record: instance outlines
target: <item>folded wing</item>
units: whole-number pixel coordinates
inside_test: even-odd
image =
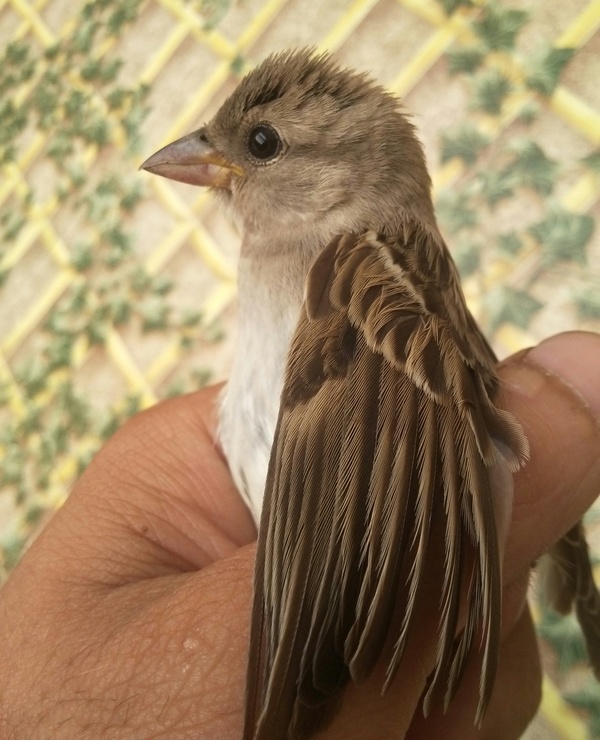
[[[380,657],[388,662],[388,684],[398,669],[410,634],[429,548],[445,548],[446,567],[440,595],[437,658],[424,709],[442,693],[447,705],[456,690],[466,658],[479,631],[483,654],[478,718],[482,717],[493,687],[498,655],[501,602],[501,548],[512,505],[512,472],[526,460],[528,445],[515,419],[492,404],[497,387],[493,355],[466,309],[446,247],[412,225],[390,238],[372,233],[339,237],[326,248],[309,271],[307,297],[290,352],[275,441],[271,456],[257,554],[245,731],[245,739],[307,738],[328,719],[346,682],[366,679]],[[468,619],[459,634],[458,613],[461,582],[468,585]],[[443,533],[444,542],[430,540],[433,522]],[[465,560],[466,546],[475,548],[475,559]]]

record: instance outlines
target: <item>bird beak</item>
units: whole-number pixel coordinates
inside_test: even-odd
[[[245,173],[240,167],[229,161],[209,144],[202,136],[202,131],[196,131],[177,140],[161,149],[146,160],[139,168],[161,176],[174,180],[194,185],[226,189],[230,189],[233,176],[241,176]]]

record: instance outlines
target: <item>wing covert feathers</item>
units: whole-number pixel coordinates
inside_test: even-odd
[[[492,691],[498,657],[501,604],[500,544],[511,507],[511,472],[523,464],[529,451],[518,422],[492,404],[497,388],[493,354],[467,311],[454,267],[444,245],[411,224],[393,238],[371,233],[338,237],[322,252],[309,272],[306,301],[290,351],[278,423],[270,462],[257,555],[244,740],[293,740],[309,737],[330,718],[346,682],[364,680],[381,657],[388,662],[387,685],[398,670],[413,626],[416,600],[430,549],[444,549],[446,563],[439,600],[437,657],[424,704],[425,711],[440,698],[447,707],[455,692],[474,641],[484,654],[477,720],[481,720]],[[459,631],[459,596],[468,585],[467,624]],[[432,541],[434,531],[443,533],[443,542]]]

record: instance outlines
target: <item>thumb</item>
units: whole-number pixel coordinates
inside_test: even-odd
[[[513,413],[522,425],[531,447],[530,460],[516,476],[513,518],[506,554],[504,581],[509,583],[567,532],[593,503],[600,493],[600,335],[582,332],[570,332],[552,337],[534,348],[514,356],[502,364],[500,371],[502,386],[502,406]]]

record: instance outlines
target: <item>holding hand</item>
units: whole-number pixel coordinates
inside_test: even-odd
[[[31,547],[0,593],[0,736],[17,738],[178,737],[236,740],[241,734],[252,584],[255,528],[214,442],[216,392],[215,388],[161,403],[128,422],[98,454],[65,504]],[[343,709],[323,738],[435,738],[443,721],[444,738],[518,738],[538,707],[541,677],[535,637],[525,600],[530,565],[579,519],[600,492],[600,337],[575,333],[556,337],[501,364],[502,406],[512,412],[523,426],[531,446],[531,460],[517,476],[513,519],[505,556],[503,637],[498,678],[482,731],[473,728],[480,668],[475,657],[448,715],[422,720],[419,698],[434,659],[436,636],[424,623],[420,654],[409,654],[388,694],[380,696],[381,676],[377,670],[369,680],[346,691]]]

